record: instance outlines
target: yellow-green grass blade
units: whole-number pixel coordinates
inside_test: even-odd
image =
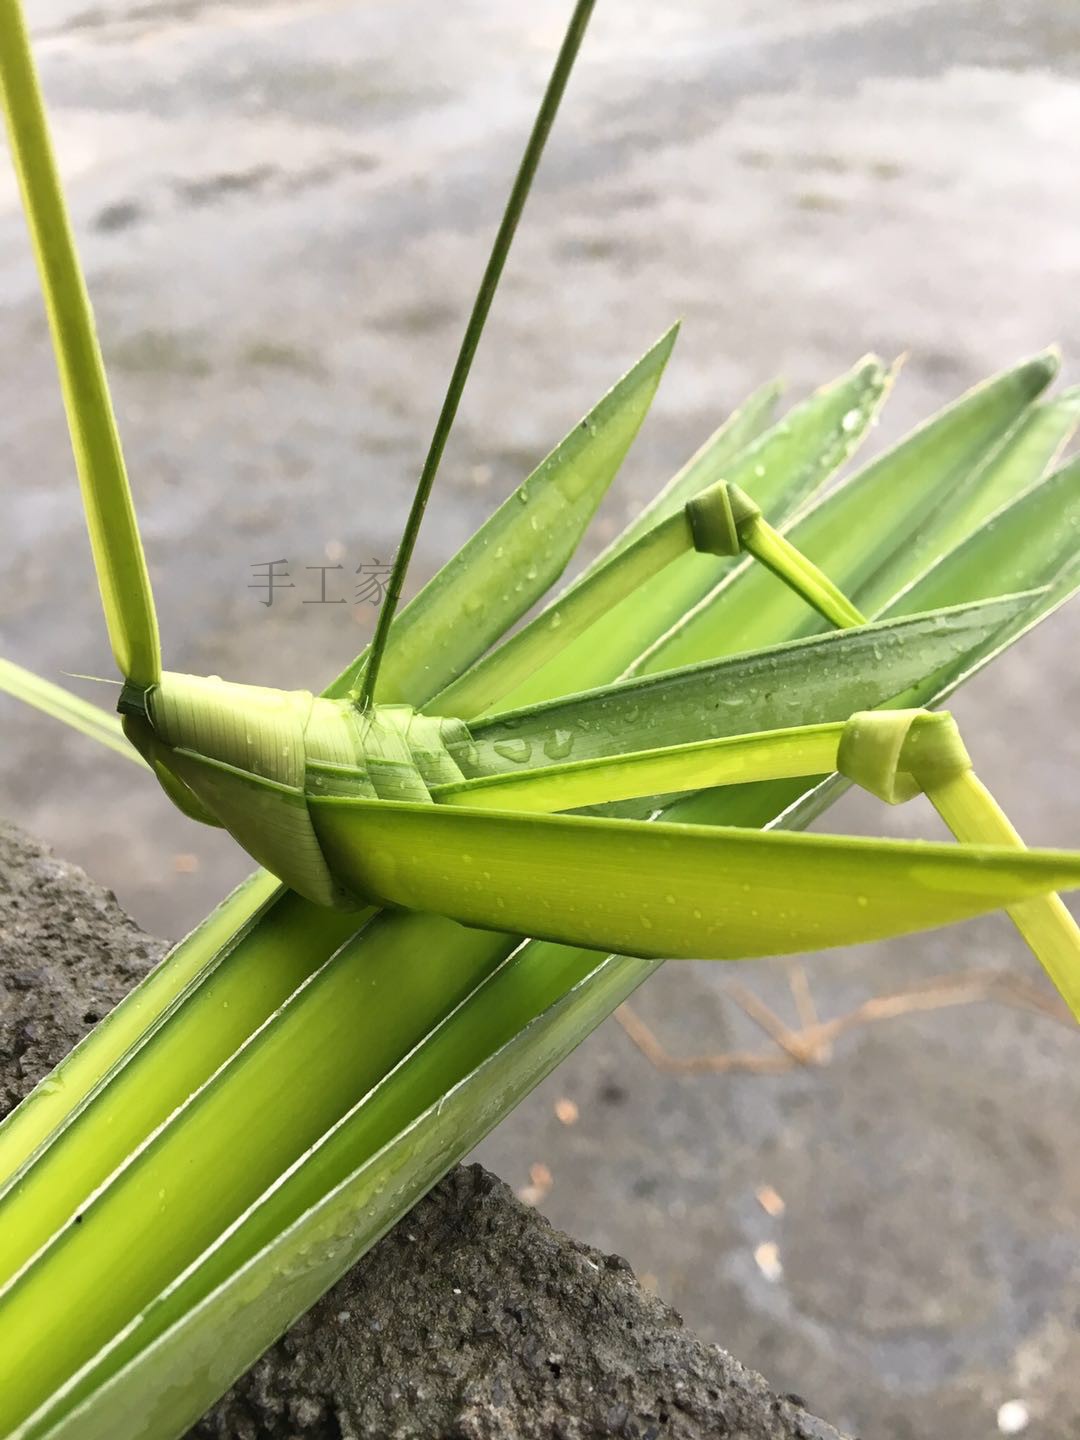
[[[473,934],[435,916],[387,916],[346,945],[237,1048],[229,1060],[80,1207],[0,1292],[0,1372],[0,1434],[7,1435],[206,1248],[462,1000],[500,963],[514,943],[507,937]],[[63,1294],[65,1319],[61,1327],[49,1324],[57,1296]],[[156,1066],[147,1071],[146,1084],[169,1084]]]
[[[1075,1018],[1080,1022],[1080,932],[1075,921],[1058,894],[1051,893],[1008,906],[1010,917],[1070,1008]],[[969,839],[1000,845],[1010,845],[1023,849],[1023,840],[987,789],[970,769],[949,777],[941,783],[927,789],[929,799],[955,836],[962,841]]]
[[[119,1003],[0,1124],[0,1179],[5,1187],[24,1164],[79,1111],[92,1091],[105,1083],[118,1064],[216,958],[235,945],[237,936],[281,888],[276,878],[260,870],[249,877],[164,958],[160,965]],[[308,925],[300,931],[313,947],[323,914],[309,905]]]
[[[125,738],[119,716],[85,700],[63,687],[40,677],[33,672],[11,661],[0,658],[0,690],[58,720],[146,769],[146,763]]]
[[[917,611],[928,597],[950,592],[961,586],[973,592],[990,590],[999,575],[1004,583],[1018,578],[1023,582],[1034,576],[1038,586],[1030,603],[954,672],[943,694],[950,694],[962,683],[1049,616],[1080,590],[1080,458],[1073,460],[1007,506],[968,539],[897,595],[886,609],[889,616]],[[910,692],[910,704],[923,705],[928,686],[923,682]]]
[[[644,677],[481,720],[472,727],[472,743],[457,758],[467,776],[531,768],[737,734],[839,720],[902,693],[921,678],[934,675],[987,642],[1031,602],[1031,596],[1008,596],[975,605],[955,606],[935,612],[794,641],[746,654]]]
[[[822,485],[855,450],[871,426],[890,389],[894,374],[871,355],[794,409],[747,448],[732,456],[721,442],[718,456],[703,452],[671,489],[684,500],[722,478],[736,484],[755,500],[771,523],[779,524]],[[647,595],[630,597],[509,696],[508,702],[518,706],[573,688],[575,669],[587,656],[603,655],[604,668],[599,681],[617,678],[657,636],[665,631],[739,563],[736,559],[696,554],[651,583]]]
[[[656,957],[735,959],[862,943],[953,923],[1030,897],[1080,885],[1080,855],[909,841],[884,841],[671,825],[580,816],[527,815],[358,799],[314,797],[310,805],[321,842],[336,872],[358,893],[386,904],[415,906],[482,928],[508,929],[571,945]]]
[[[1044,598],[1034,604],[1016,620],[1005,627],[989,646],[983,648],[957,676],[952,688],[956,688],[1053,614],[1080,592],[1080,553],[1074,553],[1061,567],[1043,592]]]
[[[925,526],[913,536],[900,555],[886,559],[872,580],[858,589],[858,605],[868,613],[879,613],[908,575],[929,569],[978,530],[995,514],[1040,481],[1080,422],[1080,387],[1074,387],[1054,399],[1031,407],[988,459],[948,496],[930,526]]]
[[[674,325],[577,425],[397,617],[379,677],[378,700],[419,705],[456,678],[546,592],[565,568],[644,420],[675,341],[678,327]],[[339,697],[351,691],[364,668],[366,650],[325,691]]]
[[[1057,355],[1048,351],[980,385],[925,424],[867,468],[824,497],[784,530],[792,542],[861,608],[860,587],[868,583],[890,555],[902,566],[905,549],[916,533],[932,533],[936,517],[949,495],[996,450],[1058,370]],[[807,614],[802,602],[772,576],[746,560],[632,665],[633,673],[649,673],[696,661],[708,654],[725,654],[814,630],[822,623]],[[896,589],[925,565],[919,555],[915,570],[894,581]]]
[[[810,777],[834,770],[845,721],[727,737],[600,758],[553,765],[546,768],[490,775],[431,787],[431,796],[438,805],[542,813],[573,810],[605,803],[771,779]]]
[[[1080,583],[1080,552],[1073,555],[1061,568],[1048,585],[1046,599],[1034,611],[1031,623],[1037,623],[1058,608],[1076,593]],[[1005,632],[1008,635],[1014,633],[1010,630]],[[1029,623],[1024,629],[1032,628]]]
[[[537,668],[558,655],[560,650],[630,595],[641,596],[649,582],[669,565],[696,554],[691,523],[685,511],[668,517],[626,549],[610,564],[600,569],[478,662],[424,707],[427,711],[468,720],[491,710],[496,702],[525,683]]]
[[[165,1118],[225,1062],[280,1005],[364,925],[372,913],[320,910],[287,890],[276,899],[270,923],[248,923],[220,949],[221,935],[210,937],[200,927],[144,985],[143,1005],[161,1003],[162,1015],[135,1037],[126,1011],[114,1010],[106,1022],[102,1040],[139,1045],[121,1050],[104,1088],[90,1088],[76,1111],[60,1116],[38,1115],[38,1133],[49,1120],[49,1163],[13,1170],[0,1184],[0,1287]],[[77,1048],[53,1074],[62,1102],[67,1083],[80,1080],[81,1056]],[[0,1131],[0,1158],[22,1162],[28,1136],[18,1148]],[[174,983],[171,996],[155,992],[154,977],[160,986],[168,976]],[[129,1019],[137,1024],[142,1017],[138,1011]],[[187,970],[187,983],[177,987]]]
[[[135,1324],[68,1394],[60,1396],[11,1440],[111,1440],[131,1432],[165,1438],[181,1435],[231,1381],[427,1190],[653,970],[656,964],[538,944],[528,947],[530,965],[505,966],[349,1113],[202,1261],[142,1313]]]
[[[22,9],[17,0],[2,0],[0,7],[0,87],[10,143],[43,289],[109,638],[120,673],[137,684],[148,685],[160,676],[160,650],[153,598],[93,317],[61,188]]]
[[[1080,458],[1070,462],[1003,507],[973,533],[891,600],[887,614],[906,614],[941,603],[941,597],[961,591],[974,597],[987,596],[1002,587],[1049,585],[1080,553]],[[1033,600],[1033,608],[1042,607],[1042,597]]]

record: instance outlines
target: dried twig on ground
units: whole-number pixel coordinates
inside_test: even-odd
[[[943,974],[913,986],[868,999],[850,1011],[826,1021],[819,1020],[803,967],[794,966],[788,976],[800,1027],[792,1029],[773,1009],[738,981],[725,987],[731,999],[774,1043],[780,1052],[735,1050],[687,1056],[672,1055],[628,1002],[619,1007],[615,1016],[627,1035],[654,1067],[666,1073],[687,1074],[742,1072],[770,1074],[782,1073],[800,1065],[823,1065],[831,1059],[833,1042],[851,1029],[907,1015],[980,1002],[1001,1004],[1035,1013],[1071,1027],[1075,1024],[1065,1004],[1033,983],[1005,971],[973,970]]]

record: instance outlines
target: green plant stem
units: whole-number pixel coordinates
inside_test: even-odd
[[[531,770],[493,775],[431,787],[436,804],[545,813],[572,810],[614,801],[765,780],[814,776],[834,770],[844,721],[723,738]]]
[[[1048,351],[977,386],[856,475],[815,501],[784,531],[787,537],[856,601],[888,566],[890,584],[878,603],[882,608],[926,568],[925,554],[934,554],[944,530],[943,543],[955,546],[978,525],[977,490],[960,512],[950,514],[942,525],[942,500],[955,493],[974,469],[980,470],[1021,420],[1058,370],[1058,356]],[[780,637],[804,634],[814,625],[799,597],[775,585],[759,566],[744,565],[725,576],[704,600],[690,608],[633,664],[631,673],[650,673],[711,656],[751,649]],[[986,571],[978,589],[956,592],[969,595],[1001,590],[994,572]]]
[[[850,628],[867,623],[866,618],[828,577],[779,532],[759,515],[744,526],[740,533],[744,548],[835,627]]]
[[[516,176],[471,313],[417,487],[378,618],[367,664],[359,688],[359,703],[362,709],[374,702],[378,674],[407,571],[446,444],[515,233],[596,0],[577,0],[576,4]]]
[[[1022,936],[1039,960],[1076,1017],[1080,1022],[1080,928],[1058,894],[1053,894],[1009,905],[1008,913]],[[929,799],[957,839],[966,843],[992,844],[1025,849],[1024,842],[992,795],[970,769],[925,789]]]

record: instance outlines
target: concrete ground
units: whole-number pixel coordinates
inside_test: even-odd
[[[314,605],[322,564],[354,569],[390,558],[485,247],[568,4],[355,0],[233,4],[42,0],[32,7],[46,83],[146,534],[170,667],[274,684],[321,684],[370,634],[372,605]],[[1079,378],[1080,191],[1075,184],[1080,111],[1080,21],[1062,0],[802,0],[798,5],[604,0],[531,205],[470,388],[410,583],[428,576],[613,379],[679,314],[685,329],[655,407],[591,545],[634,511],[746,391],[781,372],[797,396],[871,349],[911,357],[874,444],[882,444],[983,375],[1057,339],[1070,381]],[[976,1439],[1022,1424],[1039,1439],[1080,1434],[1078,1075],[1075,1034],[1049,1021],[985,1003],[864,1028],[842,1040],[829,1067],[775,1075],[661,1075],[610,1022],[484,1144],[480,1156],[574,1236],[626,1255],[696,1327],[841,1427],[871,1437]],[[5,546],[0,578],[0,653],[48,673],[111,674],[25,237],[7,168],[0,177],[0,462]],[[179,934],[249,868],[227,839],[192,828],[125,763],[5,703],[0,807],[106,883],[151,933]],[[1026,834],[1045,843],[1074,843],[1078,764],[1077,617],[1063,613],[971,688],[957,708],[980,767]],[[1034,975],[1007,923],[993,921],[914,943],[808,959],[806,971],[821,1014],[837,1014],[889,985],[977,965]],[[759,1043],[726,990],[734,977],[792,1018],[787,965],[713,966],[669,965],[638,998],[638,1011],[678,1054]],[[249,587],[257,563],[287,557],[297,588],[268,609]],[[829,822],[910,832],[924,820],[846,804]]]

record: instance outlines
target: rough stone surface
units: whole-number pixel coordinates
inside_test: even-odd
[[[198,1440],[280,1440],[299,1436],[341,1440],[493,1440],[503,1436],[555,1440],[608,1436],[653,1440],[729,1436],[744,1440],[839,1440],[835,1429],[807,1413],[797,1396],[776,1397],[760,1377],[684,1329],[679,1315],[640,1287],[628,1263],[564,1237],[478,1165],[457,1168],[273,1347],[191,1433]],[[31,838],[0,824],[0,1107],[6,1112],[155,961],[164,946],[142,935],[109,895]]]
[[[452,1173],[243,1379],[193,1434],[201,1440],[260,1440],[263,1436],[448,1437],[477,1440],[506,1436],[567,1440],[596,1436],[649,1437],[835,1437],[834,1429],[809,1415],[795,1397],[777,1398],[760,1377],[685,1330],[677,1313],[641,1289],[627,1261],[576,1243],[558,1232],[477,1164]]]
[[[40,1080],[90,1027],[102,1018],[151,967],[165,950],[165,943],[145,936],[119,907],[113,895],[92,883],[82,870],[55,857],[48,848],[23,833],[0,822],[0,1032],[0,1115],[4,1115]]]

